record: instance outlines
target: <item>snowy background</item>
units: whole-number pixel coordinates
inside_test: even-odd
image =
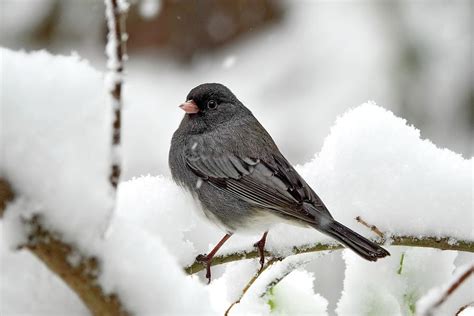
[[[200,273],[191,277],[181,272],[200,253],[207,252],[223,233],[202,219],[194,202],[170,181],[167,160],[170,139],[183,114],[177,107],[192,87],[203,82],[221,82],[229,86],[267,128],[285,154],[327,204],[335,218],[370,238],[373,234],[353,219],[359,215],[385,232],[408,235],[449,237],[474,241],[472,202],[473,186],[472,133],[473,94],[472,73],[472,4],[468,1],[359,2],[263,1],[268,14],[255,26],[242,29],[226,8],[199,12],[197,28],[208,33],[195,35],[210,45],[202,47],[182,36],[188,29],[180,25],[193,17],[169,1],[141,0],[131,8],[128,27],[130,38],[124,92],[123,153],[124,168],[115,211],[110,213],[113,202],[108,182],[111,116],[104,83],[105,61],[105,33],[104,10],[102,1],[44,0],[1,0],[0,55],[0,177],[8,179],[19,197],[9,206],[0,225],[1,287],[0,314],[5,315],[88,315],[88,311],[74,294],[27,251],[14,251],[25,236],[19,218],[42,213],[46,226],[87,255],[100,257],[103,266],[99,282],[107,290],[118,294],[128,309],[137,314],[223,314],[258,268],[256,259],[214,267],[214,281],[207,287]],[[389,246],[391,257],[376,264],[367,263],[346,250],[287,258],[266,271],[241,302],[233,308],[231,314],[411,315],[420,297],[448,283],[465,265],[474,262],[473,254]],[[268,249],[284,253],[294,246],[329,240],[315,231],[282,225],[269,232]],[[454,314],[459,307],[472,301],[473,281],[468,282],[444,305],[439,315]],[[235,236],[223,248],[221,254],[250,249],[259,236]],[[293,265],[299,267],[264,296],[259,296],[268,282]],[[152,35],[160,26],[171,34],[167,41]]]

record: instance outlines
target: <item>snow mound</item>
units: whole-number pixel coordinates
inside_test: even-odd
[[[0,175],[10,182],[18,196],[24,196],[31,204],[31,208],[37,213],[44,215],[45,224],[63,235],[65,240],[75,242],[87,249],[105,225],[105,221],[112,205],[108,181],[111,115],[111,109],[106,107],[103,75],[77,56],[53,56],[44,51],[31,53],[15,52],[1,48],[1,99],[2,131],[1,137],[2,151],[2,160],[0,164]]]
[[[397,117],[392,113],[372,103],[366,103],[348,112],[339,118],[326,139],[319,155],[311,162],[299,168],[305,178],[324,201],[336,219],[360,231],[367,230],[353,220],[356,216],[360,216],[370,224],[374,224],[383,231],[396,235],[405,234],[419,236],[451,237],[470,240],[474,239],[472,204],[472,191],[473,159],[467,160],[452,151],[438,148],[428,140],[421,139],[419,130],[407,124],[405,120]]]

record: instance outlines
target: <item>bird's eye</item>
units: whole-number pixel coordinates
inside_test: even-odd
[[[209,109],[213,109],[217,108],[217,102],[213,100],[209,100],[207,104],[207,105]]]

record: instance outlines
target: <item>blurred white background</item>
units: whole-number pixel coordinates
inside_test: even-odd
[[[183,113],[176,108],[193,86],[205,82],[221,82],[228,85],[270,131],[283,151],[294,164],[301,164],[312,158],[338,115],[368,100],[372,100],[407,120],[421,130],[422,136],[431,140],[440,147],[445,147],[471,158],[474,104],[472,77],[472,2],[468,0],[370,1],[220,1],[138,0],[132,7],[127,23],[129,33],[124,122],[125,178],[145,174],[167,174],[167,144]],[[55,54],[69,54],[76,52],[100,70],[105,70],[105,28],[103,2],[94,0],[1,0],[1,15],[0,45],[14,49],[36,50],[45,49]]]

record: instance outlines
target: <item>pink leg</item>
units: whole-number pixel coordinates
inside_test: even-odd
[[[210,283],[211,279],[211,266],[212,260],[214,256],[220,248],[232,235],[232,234],[227,233],[212,250],[209,254],[205,255],[198,255],[195,260],[202,262],[206,264],[206,278],[208,279],[208,283]]]
[[[264,265],[265,259],[264,253],[264,249],[266,241],[266,236],[267,238],[268,231],[264,233],[262,237],[258,242],[253,245],[256,247],[257,247],[260,257],[260,263],[261,265],[260,270],[262,270]]]

